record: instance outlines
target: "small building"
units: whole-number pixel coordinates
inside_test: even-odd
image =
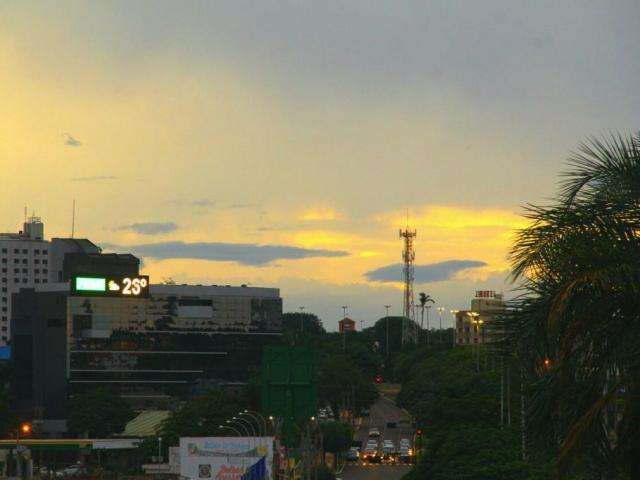
[[[352,319],[348,317],[346,317],[339,321],[339,333],[351,332],[355,332],[356,330],[356,322]]]
[[[480,290],[475,292],[475,296],[471,301],[471,310],[461,310],[456,313],[455,343],[458,345],[477,344],[487,343],[491,339],[490,331],[494,322],[495,318],[506,310],[506,305],[504,301],[502,293],[498,293],[492,290]]]

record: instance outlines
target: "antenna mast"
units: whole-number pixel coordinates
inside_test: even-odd
[[[407,321],[407,319],[415,321],[414,290],[413,292],[414,276],[414,263],[415,257],[414,240],[417,235],[417,230],[409,230],[408,221],[405,230],[400,229],[399,236],[404,241],[403,258],[404,267],[403,270],[404,290],[403,309],[402,346],[412,341],[417,343],[417,336],[415,330]]]

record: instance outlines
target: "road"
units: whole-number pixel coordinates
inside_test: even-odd
[[[364,418],[361,426],[355,433],[355,439],[367,444],[369,428],[376,427],[380,430],[381,435],[379,439],[380,443],[386,439],[392,440],[397,448],[401,438],[407,438],[413,442],[414,431],[411,426],[409,416],[391,401],[382,397],[370,408],[370,416]],[[343,480],[394,480],[399,479],[411,470],[409,465],[384,465],[376,464],[366,465],[359,463],[347,466],[342,474],[337,476]],[[389,421],[397,424],[397,428],[388,428]]]

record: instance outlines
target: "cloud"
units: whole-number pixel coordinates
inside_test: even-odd
[[[115,176],[88,176],[86,177],[74,177],[70,179],[70,181],[75,182],[91,182],[95,181],[114,180],[118,178]]]
[[[173,242],[163,242],[148,244],[121,246],[109,244],[102,244],[105,249],[124,251],[130,250],[139,255],[161,260],[170,259],[193,259],[213,261],[229,261],[247,265],[258,266],[267,264],[275,260],[286,259],[293,260],[316,257],[341,257],[349,255],[347,251],[319,249],[311,249],[280,245],[265,245],[234,243],[200,242],[191,243],[177,241]]]
[[[486,262],[474,260],[450,260],[431,264],[421,265],[415,265],[415,283],[425,283],[443,281],[452,279],[458,272],[468,269],[486,266]],[[376,282],[401,282],[402,278],[403,264],[398,263],[379,268],[365,273],[365,276],[368,280]]]
[[[169,233],[176,231],[178,227],[174,222],[144,222],[142,223],[135,223],[127,225],[123,225],[114,229],[117,231],[129,231],[144,235],[155,235]]]
[[[65,144],[68,146],[74,147],[78,147],[82,145],[82,143],[71,135],[67,133],[63,133],[63,137],[65,138]]]
[[[209,199],[203,199],[195,200],[191,202],[190,203],[191,206],[200,207],[213,207],[215,204],[215,202]]]
[[[244,203],[233,203],[235,204],[231,204],[223,208],[232,209],[240,209],[251,208],[255,206],[254,204]]]

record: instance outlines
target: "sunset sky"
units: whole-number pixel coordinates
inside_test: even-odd
[[[563,1],[265,1],[111,1],[95,2],[3,0],[0,5],[0,231],[17,231],[25,204],[44,220],[47,236],[69,236],[73,198],[77,203],[76,234],[116,251],[132,251],[144,258],[144,271],[155,281],[170,277],[179,283],[247,284],[280,287],[286,310],[315,311],[332,330],[346,304],[352,317],[371,325],[389,303],[395,315],[401,312],[400,262],[402,245],[397,232],[407,221],[418,230],[416,249],[416,292],[425,291],[447,308],[467,308],[475,289],[507,290],[508,251],[514,230],[526,225],[520,214],[525,203],[544,203],[552,197],[569,153],[587,136],[636,130],[640,124],[640,28],[640,5],[636,0],[605,2]]]

